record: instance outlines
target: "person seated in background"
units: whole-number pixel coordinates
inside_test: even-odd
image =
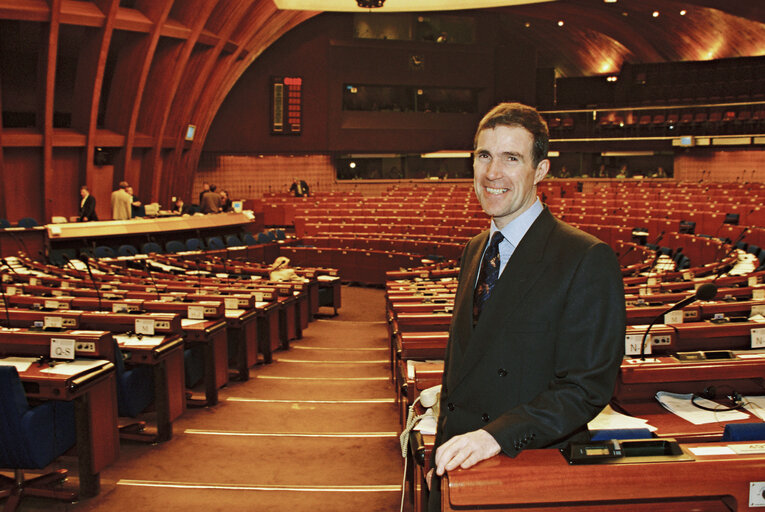
[[[667,178],[667,175],[665,171],[662,166],[659,166],[653,176],[655,178]]]
[[[213,213],[217,213],[220,211],[221,203],[221,195],[216,191],[216,187],[213,183],[209,185],[209,190],[202,195],[200,203],[201,212],[205,214]]]
[[[562,166],[559,173],[559,177],[562,178],[569,178],[570,176],[570,174],[566,166]]]
[[[192,213],[190,205],[186,205],[182,199],[178,197],[173,205],[172,212],[179,215],[189,215]]]
[[[298,179],[299,178],[294,178],[293,182],[288,190],[293,193],[295,197],[300,197],[309,196],[309,187],[306,181]]]
[[[622,165],[618,172],[616,176],[616,178],[622,179],[628,177],[628,174],[627,165]]]
[[[220,193],[221,198],[221,202],[220,211],[223,212],[229,212],[233,211],[232,201],[227,191],[222,189]]]
[[[96,202],[94,197],[90,195],[87,186],[83,186],[80,188],[81,200],[79,210],[79,222],[93,221],[97,221],[98,219],[95,209]]]

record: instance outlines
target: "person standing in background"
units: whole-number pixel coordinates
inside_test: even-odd
[[[132,196],[126,191],[129,185],[126,181],[120,181],[118,189],[112,192],[111,197],[112,219],[115,220],[126,220],[131,218],[131,208]]]
[[[81,186],[80,190],[81,200],[79,210],[79,222],[97,221],[98,219],[95,209],[96,201],[94,197],[90,195],[87,186]]]
[[[205,214],[220,212],[222,199],[220,194],[216,191],[216,187],[213,183],[209,185],[209,190],[202,195],[200,203],[201,212]]]
[[[131,201],[131,218],[139,218],[145,216],[145,209],[142,205],[141,201],[134,194],[133,188],[129,185],[126,189],[126,192],[130,195]]]
[[[201,207],[203,197],[206,192],[210,191],[210,184],[204,181],[202,190],[199,194],[199,199],[198,203]]]

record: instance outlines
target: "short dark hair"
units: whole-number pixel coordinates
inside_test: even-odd
[[[518,126],[525,129],[531,133],[533,138],[532,156],[534,168],[547,157],[549,146],[549,131],[546,123],[537,110],[532,107],[518,103],[505,102],[499,104],[490,110],[480,121],[474,137],[474,148],[476,147],[479,135],[481,131],[499,126]]]
[[[209,189],[210,187],[210,191],[214,192],[216,189],[217,188],[216,185],[212,184],[210,184]]]

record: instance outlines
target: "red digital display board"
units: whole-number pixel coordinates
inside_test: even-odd
[[[301,133],[302,127],[302,78],[298,77],[276,77],[272,79],[271,89],[272,105],[272,111],[271,132],[275,134],[296,135]]]

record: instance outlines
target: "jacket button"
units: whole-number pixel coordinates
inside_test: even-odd
[[[487,413],[483,413],[481,417],[482,421],[486,423],[487,422],[489,422],[490,418],[488,414]]]
[[[506,377],[508,373],[506,369],[500,368],[497,372],[499,376],[504,377]]]
[[[450,411],[454,411],[455,407],[453,403],[449,402],[447,405],[448,410]]]

